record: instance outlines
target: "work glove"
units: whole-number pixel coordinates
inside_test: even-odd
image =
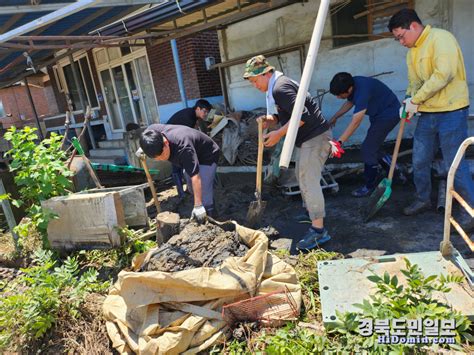
[[[342,154],[345,152],[342,147],[342,143],[339,141],[333,140],[333,139],[329,141],[329,142],[331,146],[331,151],[329,157],[331,158],[335,157],[336,158],[341,158]]]
[[[139,158],[142,158],[144,154],[143,150],[141,149],[143,148],[138,148],[136,152],[135,151],[135,155]]]
[[[399,115],[400,119],[406,119],[404,120],[408,123],[411,123],[411,121],[410,119],[414,116],[406,111],[406,105],[407,104],[403,103],[399,110]]]
[[[414,114],[418,112],[418,107],[419,105],[413,103],[411,97],[407,97],[403,102],[403,104],[405,107],[405,112],[407,113],[406,118],[408,122],[414,115]],[[400,114],[401,112],[402,114],[403,105],[401,109],[400,110]],[[400,117],[402,117],[401,114],[400,115]]]
[[[195,206],[192,211],[191,218],[191,220],[195,220],[199,223],[201,224],[205,222],[207,218],[206,210],[205,210],[204,206],[200,205],[199,206]]]

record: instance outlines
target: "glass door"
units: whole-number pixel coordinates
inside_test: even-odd
[[[130,92],[124,71],[122,65],[112,68],[112,73],[116,89],[118,102],[122,114],[123,122],[123,128],[129,123],[135,123],[136,121],[134,111],[132,107],[131,99],[129,93]]]
[[[136,76],[136,72],[133,67],[133,62],[129,62],[124,64],[125,70],[127,76],[131,97],[133,103],[133,107],[138,122],[137,122],[140,126],[144,126],[147,124],[146,115],[144,108],[144,105],[141,93],[138,84],[137,86],[138,81]]]
[[[152,81],[146,57],[146,55],[135,60],[137,71],[138,82],[140,83],[141,94],[143,99],[143,107],[146,114],[148,124],[159,123],[159,117],[157,104],[156,100]]]
[[[107,108],[109,117],[109,121],[111,126],[112,131],[122,131],[124,128],[121,117],[120,110],[116,96],[113,82],[111,76],[110,71],[107,69],[100,72],[100,74],[105,95],[105,101]]]

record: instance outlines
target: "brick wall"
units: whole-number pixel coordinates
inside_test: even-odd
[[[34,116],[33,109],[31,105],[24,85],[21,85],[0,89],[0,99],[2,101],[4,108],[6,114],[11,114],[11,117],[2,118],[2,123],[5,128],[14,125],[20,127],[24,125],[25,121],[33,120]],[[48,100],[44,88],[30,85],[30,89],[33,100],[38,116],[38,117],[47,116],[53,114],[48,104]]]
[[[162,105],[172,103],[180,100],[180,96],[172,54],[171,45],[169,42],[164,43],[153,46],[147,46],[147,53],[156,94],[158,105]]]
[[[219,47],[217,35],[216,31],[208,31],[178,39],[177,44],[187,99],[190,100],[205,97],[222,95],[220,85],[218,70],[206,71],[205,64],[204,58],[210,56],[214,57],[216,61],[220,61]],[[158,104],[163,105],[180,101],[181,100],[179,90],[170,42],[164,43],[152,46],[147,46],[147,51],[153,80],[155,87]]]
[[[51,81],[49,79],[45,84],[44,89],[45,95],[49,109],[49,114],[54,115],[58,114],[60,112],[58,106],[57,102],[52,85]]]
[[[217,69],[207,71],[205,65],[205,57],[214,57],[216,63],[220,63],[220,55],[217,31],[207,31],[199,33],[193,38],[195,43],[194,59],[196,73],[198,78],[199,89],[201,97],[212,96],[218,96],[222,95],[219,76]]]

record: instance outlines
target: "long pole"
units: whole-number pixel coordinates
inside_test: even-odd
[[[328,12],[330,0],[321,0],[307,56],[305,65],[303,71],[301,80],[294,107],[289,123],[289,125],[283,146],[280,161],[280,168],[288,168],[291,158],[303,110],[306,96],[308,91],[319,48],[324,28],[324,25]]]
[[[25,76],[24,81],[25,86],[27,93],[28,98],[31,106],[32,107],[33,115],[35,119],[38,129],[38,134],[41,141],[42,139],[43,141],[44,137],[40,123],[36,109],[33,99],[28,82],[27,76]]]

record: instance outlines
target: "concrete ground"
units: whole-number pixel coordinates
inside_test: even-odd
[[[324,250],[340,252],[347,257],[359,257],[421,252],[438,250],[443,236],[443,224],[444,214],[436,211],[435,207],[430,211],[414,216],[404,216],[402,212],[404,206],[412,201],[414,194],[414,186],[410,182],[404,185],[394,185],[391,197],[371,221],[367,223],[363,222],[363,210],[369,198],[355,198],[350,195],[351,191],[361,185],[363,179],[358,175],[338,181],[340,189],[337,193],[325,192],[326,210],[325,225],[333,239],[324,245]],[[279,189],[265,185],[262,198],[268,202],[260,225],[270,238],[272,247],[289,249],[292,254],[297,252],[295,248],[297,242],[309,227],[309,223],[298,223],[294,217],[304,212],[300,196],[283,196]],[[219,185],[215,190],[215,200],[219,215],[218,220],[232,219],[245,226],[249,203],[254,200],[254,175],[236,174],[222,174],[219,178]],[[192,206],[192,197],[188,195],[184,202],[178,205],[175,188],[159,192],[164,210],[174,210],[184,218],[190,217]],[[472,269],[474,267],[474,255],[457,232],[453,232],[451,239],[455,248],[459,250]],[[434,181],[432,204],[436,206],[437,183]]]

